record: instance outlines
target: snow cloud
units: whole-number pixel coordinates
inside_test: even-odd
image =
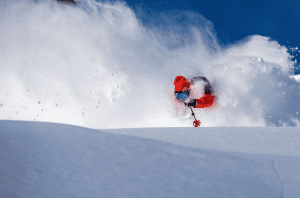
[[[218,93],[218,102],[213,108],[196,110],[196,117],[202,121],[201,126],[297,126],[300,120],[299,83],[290,77],[290,68],[293,64],[285,47],[270,39],[259,35],[250,36],[244,40],[225,48],[220,47],[212,23],[198,14],[187,11],[166,12],[155,15],[157,28],[143,23],[129,7],[122,3],[101,3],[91,0],[78,0],[76,5],[68,5],[50,1],[1,1],[0,48],[0,120],[29,120],[55,122],[95,128],[173,127],[192,127],[192,120],[187,109],[177,104],[173,95],[173,81],[178,74],[188,77],[203,75],[213,84]],[[183,110],[178,114],[179,109]]]

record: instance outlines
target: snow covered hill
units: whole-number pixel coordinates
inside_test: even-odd
[[[165,198],[169,197],[226,198],[256,197],[267,198],[298,198],[300,194],[300,133],[298,128],[207,128],[160,128],[128,129],[113,129],[97,130],[69,125],[40,122],[14,121],[0,121],[0,197],[57,197],[81,197],[97,198],[102,197],[123,198],[142,197]]]

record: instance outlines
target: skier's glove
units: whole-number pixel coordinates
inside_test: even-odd
[[[190,107],[194,107],[194,109],[197,105],[197,103],[195,99],[191,99],[191,101],[187,103],[187,106]]]

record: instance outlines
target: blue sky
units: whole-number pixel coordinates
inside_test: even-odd
[[[219,44],[224,47],[237,42],[246,38],[249,36],[258,34],[259,35],[268,37],[287,47],[296,47],[300,46],[299,29],[299,22],[300,16],[299,12],[300,6],[300,2],[295,0],[283,1],[274,0],[276,1],[262,0],[248,1],[230,0],[226,1],[218,0],[205,1],[183,0],[167,1],[169,0],[143,0],[139,1],[131,0],[127,0],[128,5],[133,9],[138,12],[138,7],[148,11],[148,15],[139,16],[141,20],[146,22],[154,15],[160,12],[165,12],[168,10],[188,10],[196,12],[202,15],[207,19],[212,22],[217,36],[219,40]],[[300,73],[300,68],[297,72]],[[298,53],[292,53],[295,55]]]

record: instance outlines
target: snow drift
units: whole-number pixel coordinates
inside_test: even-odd
[[[153,198],[162,197],[170,197],[237,198],[244,197],[279,198],[284,197],[297,198],[299,194],[300,169],[299,131],[294,128],[272,128],[248,127],[221,128],[217,127],[207,128],[158,128],[136,129],[116,129],[96,130],[68,125],[39,122],[11,121],[0,121],[0,197],[92,197],[120,197],[124,198],[141,197]]]

